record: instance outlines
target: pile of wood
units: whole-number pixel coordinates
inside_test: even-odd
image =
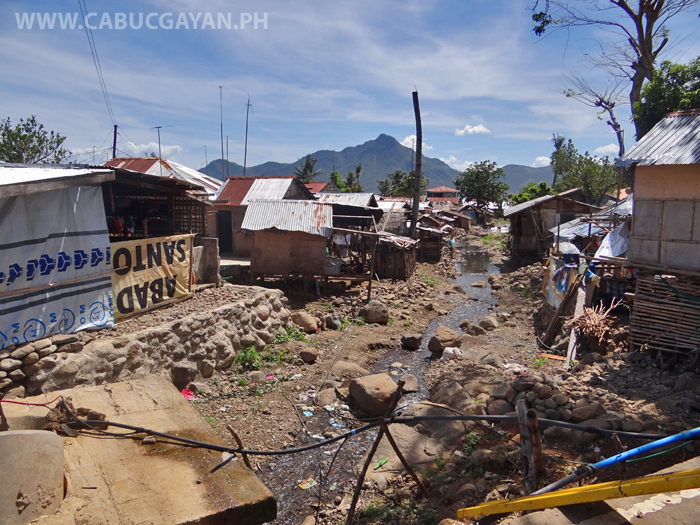
[[[675,275],[663,275],[645,274],[638,276],[634,299],[634,304],[630,327],[630,345],[633,350],[647,349],[679,354],[695,354],[700,352],[700,278]]]
[[[619,305],[621,301],[613,302],[607,310],[603,308],[602,304],[592,308],[585,308],[584,313],[575,319],[573,323],[574,328],[583,336],[589,339],[596,339],[600,344],[610,337],[610,324],[608,315],[615,307]]]

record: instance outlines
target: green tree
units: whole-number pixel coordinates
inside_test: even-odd
[[[364,187],[360,183],[362,169],[362,165],[360,164],[356,166],[355,171],[348,171],[346,174],[345,185],[345,189],[342,191],[353,193],[360,193],[364,192]]]
[[[400,169],[396,169],[393,173],[388,174],[387,178],[382,180],[377,181],[378,190],[382,196],[405,197],[409,197],[413,195],[413,187],[415,171],[407,173]],[[423,173],[421,177],[420,188],[421,195],[424,194],[429,182]]]
[[[508,199],[514,204],[520,204],[541,197],[553,194],[553,190],[547,183],[543,181],[537,184],[533,181],[531,181],[526,184],[521,186],[518,194],[512,193],[508,195]]]
[[[475,200],[478,207],[485,207],[492,202],[496,202],[500,206],[505,197],[508,186],[503,180],[504,174],[503,169],[498,167],[496,163],[487,160],[474,164],[456,178],[454,182],[456,186],[460,191],[460,196],[465,197],[470,200]]]
[[[19,124],[13,127],[9,118],[0,121],[0,160],[9,163],[27,163],[58,164],[69,156],[70,152],[62,147],[66,137],[54,132],[45,130],[43,125],[37,122],[36,117],[33,115],[26,120],[20,119]]]
[[[642,90],[641,100],[634,105],[633,119],[637,128],[637,140],[641,139],[657,123],[668,113],[674,111],[700,108],[700,57],[697,57],[687,65],[664,61],[655,72],[652,81],[646,84]]]
[[[666,25],[668,20],[695,6],[698,0],[611,0],[607,1],[595,0],[535,0],[532,4],[533,29],[537,35],[543,35],[548,29],[555,30],[584,26],[596,26],[600,32],[609,36],[608,40],[598,42],[601,50],[599,58],[589,57],[594,66],[608,71],[612,76],[631,81],[629,100],[631,108],[641,100],[642,87],[646,81],[652,81],[657,59],[669,42],[670,31]]]
[[[555,173],[554,191],[560,192],[576,188],[580,189],[586,202],[595,205],[600,205],[605,201],[607,193],[618,185],[618,172],[608,158],[592,156],[587,152],[580,154],[569,138],[567,142],[564,136],[555,136],[554,140],[555,150],[552,155],[552,168]]]
[[[343,181],[340,177],[338,172],[337,171],[333,171],[330,175],[330,181],[336,185],[339,189],[341,192],[345,192],[345,181]]]
[[[320,169],[315,169],[315,166],[317,159],[308,154],[303,161],[299,158],[299,166],[295,166],[294,171],[294,175],[304,183],[312,182],[316,176],[324,173],[324,170]]]

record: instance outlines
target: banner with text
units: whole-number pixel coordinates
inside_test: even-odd
[[[112,283],[114,307],[114,318],[117,322],[170,302],[175,302],[191,295],[191,256],[194,234],[167,237],[143,239],[115,243],[111,243],[112,263]]]
[[[0,349],[61,333],[66,334],[90,328],[110,326],[113,322],[110,268],[110,248],[101,187],[97,186],[78,186],[0,199]]]

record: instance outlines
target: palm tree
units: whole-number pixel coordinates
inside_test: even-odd
[[[302,164],[302,159],[299,159],[299,166],[295,166],[294,171],[294,175],[304,183],[310,183],[316,176],[324,173],[324,170],[320,169],[316,170],[315,166],[317,159],[308,154]]]
[[[360,183],[361,173],[362,169],[362,165],[360,164],[356,167],[354,172],[350,171],[346,172],[346,181],[345,185],[348,192],[355,193],[360,193],[364,191],[364,187]]]

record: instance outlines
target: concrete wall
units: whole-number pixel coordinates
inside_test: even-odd
[[[233,361],[238,350],[251,346],[261,348],[270,343],[289,321],[290,313],[284,306],[287,301],[281,291],[250,286],[255,295],[251,298],[199,313],[120,337],[93,340],[88,333],[55,336],[20,346],[0,350],[0,393],[11,391],[13,395],[33,395],[83,385],[96,385],[140,378],[155,374],[169,377],[180,388],[198,377],[210,377],[216,370],[228,367]]]
[[[220,269],[220,263],[218,242],[218,238],[196,238],[195,242],[201,250],[201,255],[195,268],[195,270],[200,279],[200,283],[215,284],[219,285],[221,281],[219,273]]]
[[[240,229],[248,206],[231,207],[233,238],[233,255],[240,257],[250,257],[253,247],[253,238]]]
[[[677,268],[700,269],[700,165],[681,166],[641,166],[636,168],[634,190],[635,197],[633,222],[628,256],[631,261]]]

